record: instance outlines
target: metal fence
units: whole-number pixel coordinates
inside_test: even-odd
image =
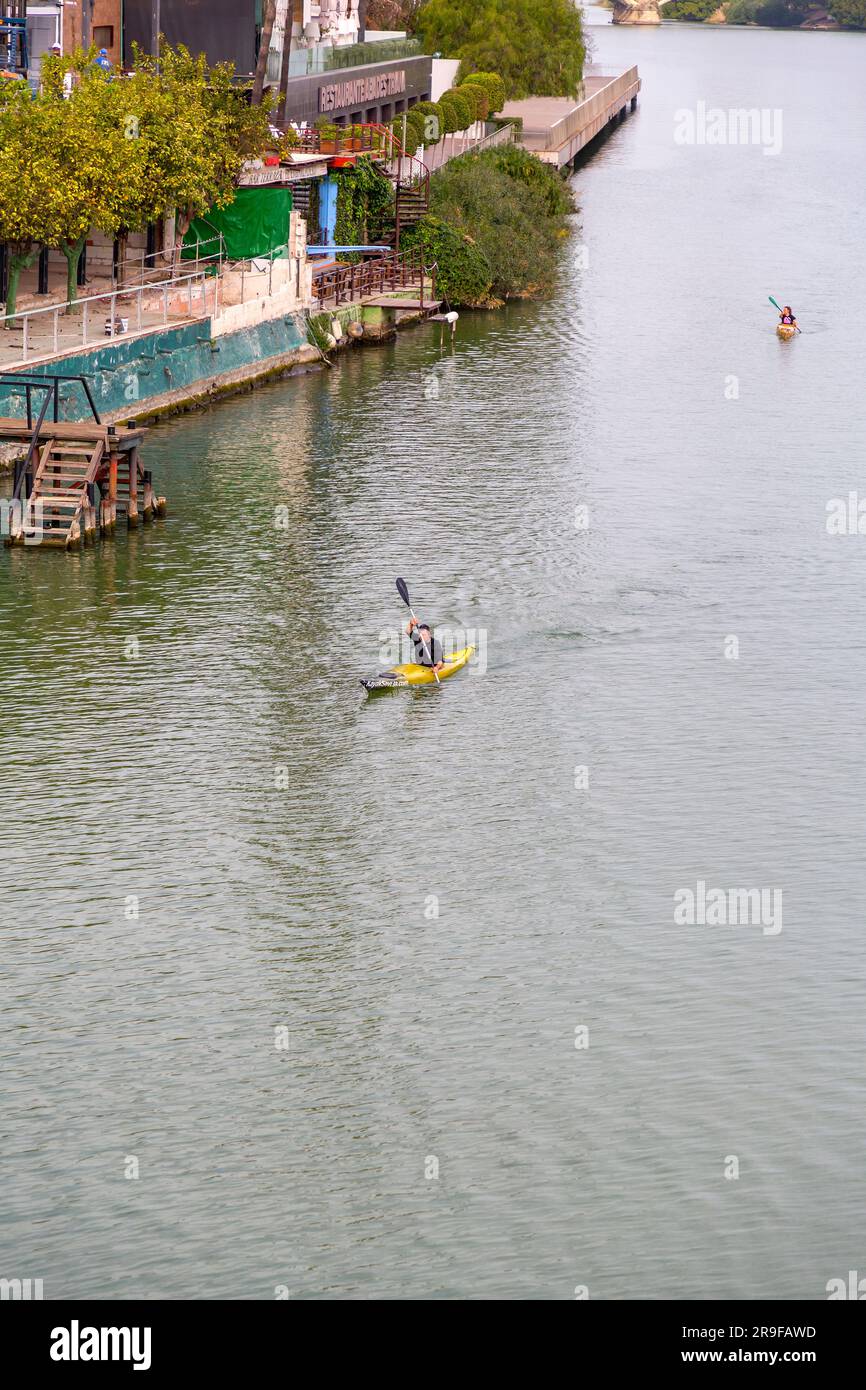
[[[21,332],[20,361],[70,352],[93,345],[104,337],[116,338],[168,323],[172,319],[216,314],[218,278],[208,271],[196,271],[158,282],[150,282],[72,301],[23,311],[0,318],[0,350],[18,349],[19,343],[11,335]]]
[[[425,267],[420,247],[403,253],[387,252],[379,256],[351,265],[337,263],[313,272],[313,293],[321,309],[384,295],[389,290],[418,289],[420,306],[424,307],[425,281],[431,279],[430,299],[435,298],[435,267]]]

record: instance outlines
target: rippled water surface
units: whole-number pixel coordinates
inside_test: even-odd
[[[641,65],[642,103],[574,178],[580,207],[555,300],[462,317],[452,352],[433,327],[152,431],[146,449],[171,519],[77,556],[0,554],[4,993],[2,1275],[44,1278],[46,1297],[270,1298],[284,1284],[295,1298],[569,1298],[580,1283],[597,1298],[823,1297],[826,1280],[864,1266],[864,769],[861,730],[866,664],[863,537],[826,535],[826,502],[865,485],[862,335],[866,36],[663,28],[595,28],[596,61]],[[364,698],[357,677],[380,670],[401,612],[392,581],[405,573],[421,611],[442,626],[480,630],[483,662],[436,690]],[[782,109],[783,151],[677,146],[673,113],[697,105]],[[782,930],[675,924],[673,894],[697,884],[782,890]],[[805,331],[790,345],[776,340],[767,294],[793,302]]]

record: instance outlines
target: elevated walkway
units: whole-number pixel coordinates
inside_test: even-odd
[[[520,101],[508,101],[503,108],[503,116],[520,118],[524,127],[517,141],[541,159],[560,168],[571,164],[584,148],[609,125],[625,117],[627,111],[635,109],[641,85],[638,68],[634,66],[617,75],[587,71],[579,100],[567,98],[533,97]]]

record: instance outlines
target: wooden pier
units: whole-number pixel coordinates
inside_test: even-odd
[[[146,430],[134,424],[122,428],[100,422],[85,378],[0,376],[0,389],[22,390],[27,407],[22,417],[0,417],[0,441],[20,446],[22,453],[15,469],[7,544],[71,549],[114,532],[118,516],[124,516],[130,529],[166,514],[166,498],[155,495],[151,474],[141,464],[140,449]],[[84,423],[59,420],[59,385],[74,381],[82,384],[94,418]]]

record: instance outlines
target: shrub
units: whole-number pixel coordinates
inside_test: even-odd
[[[533,192],[540,199],[548,216],[559,219],[575,211],[573,194],[569,185],[554,167],[545,163],[517,144],[508,144],[485,152],[483,157],[490,165]]]
[[[461,87],[465,83],[473,83],[484,88],[488,95],[489,101],[489,113],[499,112],[507,99],[505,85],[502,78],[497,73],[464,71],[462,65],[459,84]]]
[[[407,114],[405,136],[404,132],[403,115],[396,117],[391,121],[390,126],[406,154],[413,155],[422,143],[423,139],[423,121],[421,117],[413,121],[411,112]]]
[[[403,234],[401,244],[405,246],[422,246],[426,265],[436,264],[436,293],[445,298],[448,303],[463,306],[481,306],[488,302],[493,277],[487,258],[469,235],[450,226],[436,216],[429,214]]]
[[[437,143],[447,131],[447,126],[445,114],[438,102],[420,101],[411,108],[411,114],[415,116],[420,124],[421,136],[421,143],[428,145]]]
[[[444,94],[439,103],[446,116],[446,122],[451,122],[455,131],[465,131],[474,121],[474,106],[472,102],[457,91],[453,89]]]
[[[490,99],[486,88],[480,84],[468,82],[456,89],[463,98],[472,105],[474,120],[486,120],[490,107]]]
[[[491,294],[499,299],[529,293],[546,293],[554,286],[561,237],[567,225],[566,212],[572,207],[568,190],[555,171],[547,170],[540,160],[526,152],[506,147],[454,159],[431,180],[431,213],[462,234],[469,236],[488,262],[492,276]]]

